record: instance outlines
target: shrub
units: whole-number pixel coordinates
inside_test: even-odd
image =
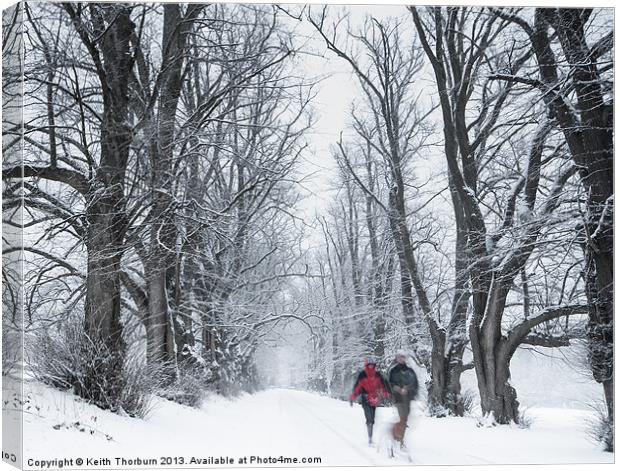
[[[169,400],[185,405],[196,408],[201,407],[207,393],[212,387],[212,377],[208,369],[199,364],[189,366],[182,364],[179,366],[178,375],[176,381],[159,390],[159,395]]]
[[[470,416],[474,414],[476,410],[478,395],[473,389],[468,389],[461,392],[460,397],[460,401],[461,401],[464,413],[464,416]]]
[[[123,367],[123,387],[119,399],[119,403],[124,413],[132,417],[136,417],[143,418],[147,417],[153,408],[153,398],[162,386],[164,381],[164,375],[162,371],[147,365],[144,359],[139,357],[130,357],[125,360]]]
[[[70,318],[49,328],[36,330],[29,338],[27,349],[27,361],[34,377],[41,382],[61,390],[72,388],[74,392],[94,405],[114,412],[133,417],[145,417],[150,410],[152,394],[160,388],[162,375],[151,368],[147,368],[144,361],[135,356],[127,358],[112,357],[107,347],[92,341],[86,336],[80,318]],[[110,384],[110,378],[114,379],[114,384]]]
[[[522,407],[519,413],[518,419],[517,426],[522,429],[530,429],[532,424],[533,424],[534,420],[528,408]]]
[[[594,417],[588,420],[586,432],[590,439],[596,443],[602,445],[604,451],[609,452],[614,452],[614,426],[613,419],[607,413],[605,405],[601,402],[590,405],[595,412]]]
[[[26,361],[34,377],[41,382],[58,389],[69,389],[76,383],[84,361],[81,357],[81,351],[79,347],[81,341],[83,329],[77,321],[66,321],[47,328],[36,329],[28,338],[26,349]]]

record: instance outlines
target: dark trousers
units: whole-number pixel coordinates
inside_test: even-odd
[[[363,399],[362,402],[362,406],[364,411],[366,422],[367,425],[371,425],[374,424],[376,407],[370,405],[367,401]]]
[[[405,399],[404,401],[400,401],[395,403],[396,408],[399,416],[400,422],[402,425],[406,425],[408,420],[408,418],[410,411],[410,401],[409,401]]]

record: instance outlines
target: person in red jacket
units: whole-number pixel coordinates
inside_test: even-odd
[[[376,408],[380,402],[381,396],[388,397],[389,393],[382,375],[376,369],[376,360],[369,356],[365,361],[364,369],[359,374],[353,388],[353,391],[349,398],[350,404],[352,405],[357,396],[361,396],[361,401],[365,416],[368,434],[369,444],[372,444],[372,435]]]

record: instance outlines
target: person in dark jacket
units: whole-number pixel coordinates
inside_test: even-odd
[[[418,381],[414,370],[407,365],[407,355],[405,351],[400,351],[396,354],[394,362],[388,371],[388,381],[394,404],[397,409],[399,417],[399,421],[394,428],[394,437],[404,445],[404,435],[410,411],[410,402],[416,398],[418,391]]]
[[[372,444],[372,435],[374,423],[376,407],[380,402],[381,396],[385,397],[389,396],[388,388],[382,376],[376,369],[376,360],[369,356],[365,361],[364,370],[360,372],[354,385],[352,393],[349,398],[350,404],[352,405],[357,396],[361,396],[361,401],[365,416],[366,421],[369,444]]]

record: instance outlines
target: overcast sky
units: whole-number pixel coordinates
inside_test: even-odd
[[[323,40],[308,22],[291,20],[297,39],[307,52],[299,62],[302,70],[298,71],[307,78],[320,76],[324,78],[317,84],[317,94],[312,103],[315,120],[313,128],[306,136],[310,149],[304,155],[300,170],[307,179],[304,186],[304,194],[307,195],[300,208],[307,222],[311,223],[315,213],[323,213],[336,194],[331,190],[336,167],[330,148],[338,141],[341,132],[346,131],[353,101],[360,99],[360,88],[349,64],[327,49]],[[400,18],[404,27],[400,29],[404,41],[411,41],[409,35],[413,28],[406,27],[411,18],[404,5],[331,5],[329,20],[334,22],[338,17],[346,16],[353,31],[362,29],[366,15],[370,15],[379,20],[394,17]],[[422,178],[431,172],[430,166],[437,170],[437,158],[416,162],[416,174]],[[428,80],[420,80],[420,88],[432,85]],[[311,237],[312,243],[319,243],[320,238],[315,234]],[[338,31],[346,32],[346,24],[341,24]],[[344,43],[345,38],[343,33],[340,44]],[[313,6],[317,11],[321,7]]]

